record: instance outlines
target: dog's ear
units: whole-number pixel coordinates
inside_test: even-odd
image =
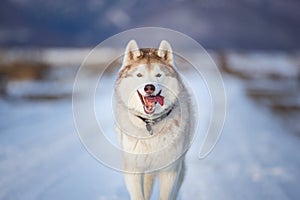
[[[173,53],[171,46],[166,40],[162,40],[160,44],[159,48],[157,52],[157,55],[168,63],[169,65],[174,66]]]
[[[131,61],[137,60],[137,59],[141,54],[140,50],[139,49],[138,45],[135,40],[131,40],[127,45],[125,51],[123,60],[122,67],[124,67],[130,64],[131,63],[133,62]]]

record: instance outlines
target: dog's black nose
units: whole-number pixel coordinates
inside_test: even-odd
[[[152,94],[155,90],[155,86],[152,84],[147,84],[146,86],[145,84],[144,91],[148,94]]]

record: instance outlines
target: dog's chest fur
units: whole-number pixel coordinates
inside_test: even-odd
[[[120,141],[123,149],[126,151],[134,153],[150,153],[158,151],[163,148],[169,145],[173,142],[175,143],[179,139],[182,134],[183,130],[182,124],[180,122],[182,117],[179,108],[174,108],[169,116],[156,123],[151,126],[153,130],[153,134],[151,136],[146,128],[146,123],[135,115],[128,116],[128,111],[123,110],[119,112],[120,114],[118,118],[119,125],[122,126],[122,131],[117,127],[118,132]],[[122,113],[126,113],[127,117],[121,117]]]
[[[130,114],[126,108],[121,105],[117,106],[117,120],[119,125],[116,126],[116,130],[119,138],[119,142],[122,150],[127,153],[123,154],[124,162],[124,169],[131,171],[145,171],[169,165],[171,161],[175,160],[181,156],[184,149],[186,149],[190,141],[190,137],[189,122],[191,121],[190,116],[182,113],[189,113],[188,101],[182,103],[180,107],[174,107],[171,113],[165,118],[152,126],[153,130],[153,135],[149,135],[149,133],[146,129],[144,121],[134,115],[129,116]]]

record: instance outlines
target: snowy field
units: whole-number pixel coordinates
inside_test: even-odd
[[[71,99],[67,97],[56,100],[46,101],[14,100],[0,99],[0,198],[5,200],[30,199],[46,200],[55,199],[77,199],[110,200],[129,199],[121,173],[104,166],[95,160],[83,147],[77,135],[73,120]],[[204,134],[200,134],[198,138],[193,144],[187,156],[186,164],[187,168],[185,180],[181,189],[180,200],[216,200],[225,199],[232,200],[249,199],[296,200],[300,198],[300,153],[300,137],[290,132],[270,110],[250,99],[246,92],[249,86],[245,81],[231,75],[223,74],[227,97],[227,115],[225,125],[220,140],[210,155],[202,160],[198,159],[198,155]],[[101,112],[101,107],[96,108],[100,119],[111,119],[109,110],[111,101],[111,90],[99,93],[105,105]],[[197,92],[203,124],[207,123],[210,109],[204,105],[209,103],[209,99],[204,98]],[[63,92],[71,91],[75,73],[74,70],[68,74],[68,79],[53,87]],[[190,80],[191,86],[195,90],[205,90],[205,86],[191,74],[187,73],[186,79]],[[113,135],[113,120],[106,120],[105,131]],[[115,76],[111,76],[103,78],[103,84],[112,85]],[[20,85],[10,85],[12,91],[15,87],[14,96],[19,96]],[[152,199],[158,199],[157,184]],[[51,88],[41,87],[48,92]],[[235,60],[228,59],[234,65]],[[205,126],[200,124],[200,131]],[[65,76],[59,73],[58,77]]]

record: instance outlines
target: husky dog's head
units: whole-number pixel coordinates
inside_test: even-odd
[[[140,49],[135,41],[131,39],[126,48],[122,64],[116,84],[116,92],[124,105],[130,110],[137,114],[146,115],[153,115],[161,113],[171,108],[175,104],[179,91],[179,86],[178,75],[175,69],[175,66],[172,49],[169,43],[165,40],[161,41],[160,45],[158,49],[152,48],[146,48]]]

